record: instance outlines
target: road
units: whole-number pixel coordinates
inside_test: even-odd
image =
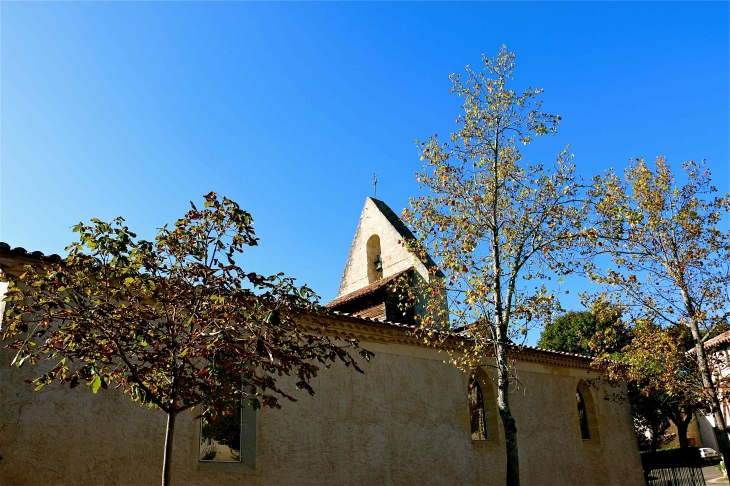
[[[709,465],[702,468],[704,478],[707,484],[728,484],[728,480],[722,477],[721,473],[720,473],[715,465]]]

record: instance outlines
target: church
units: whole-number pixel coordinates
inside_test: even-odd
[[[403,315],[390,283],[399,277],[424,278],[438,274],[433,260],[420,261],[401,244],[412,233],[383,201],[366,199],[336,298],[326,305],[327,314],[315,317],[330,329],[359,339],[362,347],[376,354],[370,363],[362,363],[364,375],[336,365],[321,371],[311,384],[316,393],[277,409],[253,410],[246,406],[225,437],[211,431],[192,413],[177,418],[171,483],[178,485],[504,485],[506,474],[504,435],[496,404],[496,388],[489,367],[479,370],[477,379],[444,362],[448,355],[416,338],[412,332],[419,306]],[[146,409],[110,388],[96,394],[54,385],[35,393],[24,381],[37,375],[38,369],[11,367],[12,350],[1,349],[0,362],[0,485],[81,485],[104,484],[135,485],[159,484],[165,429],[165,414]],[[590,386],[588,381],[599,376],[588,357],[524,346],[514,356],[521,386],[511,394],[511,408],[517,424],[521,484],[526,485],[643,485],[644,481],[629,404],[607,398],[621,390]],[[0,270],[9,279],[26,264],[58,258],[0,244]],[[300,315],[297,322],[304,327],[313,326],[313,316]]]

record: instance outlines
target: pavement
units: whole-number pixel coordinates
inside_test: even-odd
[[[702,468],[703,475],[705,480],[706,484],[729,484],[727,478],[724,478],[715,465],[709,465]]]

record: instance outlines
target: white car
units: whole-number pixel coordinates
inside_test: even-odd
[[[708,462],[720,461],[720,454],[712,448],[703,448],[705,447],[699,449],[701,457],[703,461]]]

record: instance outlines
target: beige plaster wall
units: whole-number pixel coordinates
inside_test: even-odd
[[[504,441],[500,424],[498,437],[486,443],[471,442],[470,436],[465,374],[443,363],[444,355],[428,349],[409,346],[362,343],[377,354],[362,375],[340,365],[324,371],[314,380],[315,397],[298,392],[299,402],[283,404],[282,410],[264,410],[257,415],[256,465],[198,463],[197,458],[198,426],[193,414],[184,414],[178,423],[175,444],[173,483],[178,485],[401,484],[504,484]],[[164,430],[164,414],[142,408],[110,389],[95,395],[83,387],[71,390],[54,386],[35,394],[22,381],[30,370],[7,368],[8,352],[4,349],[0,372],[0,456],[0,484],[159,484]],[[523,387],[510,395],[518,427],[522,485],[641,485],[643,481],[628,406],[603,399],[605,393],[592,391],[601,441],[581,441],[574,390],[580,379],[592,376],[585,371],[523,363],[518,370]]]

